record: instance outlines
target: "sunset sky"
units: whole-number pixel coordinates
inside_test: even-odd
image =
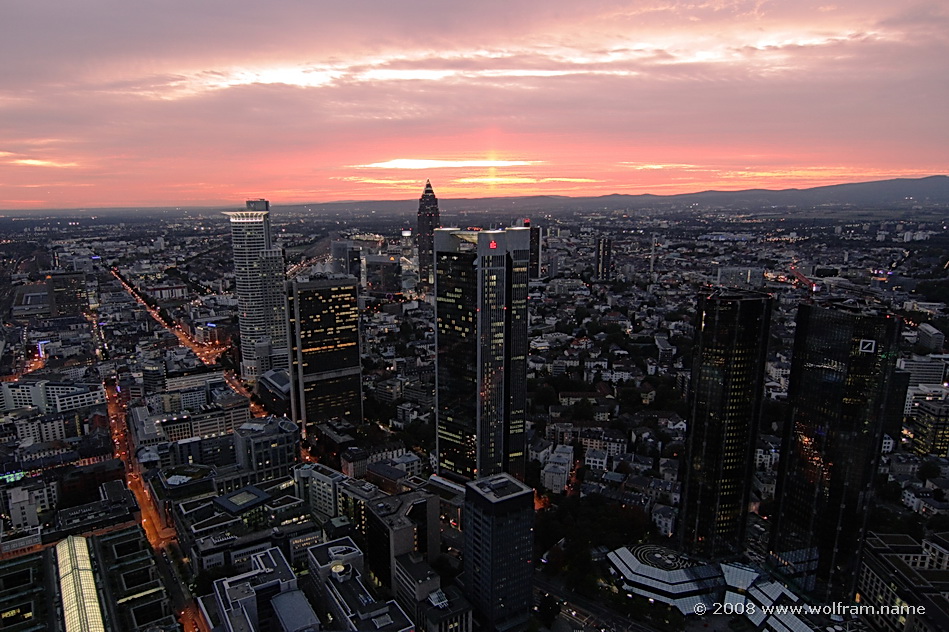
[[[163,0],[12,0],[0,8],[0,209],[118,206],[239,205],[246,198],[266,197],[274,203],[417,198],[427,178],[442,198],[550,194],[677,193],[709,189],[784,188],[949,173],[949,5],[945,1],[859,0],[700,0],[584,1],[320,0]]]

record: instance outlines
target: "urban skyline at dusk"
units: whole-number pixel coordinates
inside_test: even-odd
[[[712,189],[789,188],[949,173],[949,126],[944,125],[949,12],[936,2],[809,2],[722,0],[703,2],[550,2],[453,4],[417,1],[372,4],[290,3],[267,6],[242,1],[132,6],[111,0],[19,4],[6,8],[0,48],[0,209],[233,204],[235,200],[266,197],[279,203],[411,199],[429,177],[444,198],[533,195],[672,194]]]

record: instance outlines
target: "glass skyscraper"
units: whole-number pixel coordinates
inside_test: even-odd
[[[246,380],[255,381],[259,375],[271,369],[287,367],[287,321],[285,281],[286,277],[283,250],[273,246],[269,213],[269,202],[263,199],[247,201],[246,210],[226,213],[230,220],[236,291],[238,300],[241,355],[241,375]]]
[[[527,308],[529,246],[529,228],[476,231],[443,228],[435,230],[436,398],[438,473],[460,480],[469,480],[505,471],[523,480],[526,461],[526,364],[528,348]]]
[[[699,296],[689,395],[690,413],[683,471],[683,498],[680,528],[683,549],[694,555],[714,559],[741,553],[744,545],[745,526],[754,470],[754,456],[764,390],[769,328],[773,299],[767,294],[742,290],[715,288]]]
[[[771,560],[785,576],[820,601],[853,598],[867,516],[880,455],[884,424],[892,407],[888,399],[901,396],[891,388],[899,346],[901,322],[898,318],[865,303],[850,300],[803,304],[799,307],[789,386],[789,415],[783,437],[775,511],[772,523]]]
[[[347,275],[330,275],[325,277],[297,278],[290,284],[289,299],[291,408],[294,420],[302,423],[305,435],[310,432],[313,425],[334,417],[342,417],[357,424],[362,421],[361,365],[357,278]]]

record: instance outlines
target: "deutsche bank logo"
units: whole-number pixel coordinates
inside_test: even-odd
[[[862,339],[859,343],[859,351],[862,353],[875,353],[876,349],[876,341],[872,340]]]

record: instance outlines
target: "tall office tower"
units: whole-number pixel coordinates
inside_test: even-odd
[[[435,230],[436,396],[436,443],[439,473],[462,481],[507,472],[523,480],[525,465],[526,360],[528,349],[527,311],[529,231],[524,228],[484,231],[464,231],[453,227]]]
[[[247,201],[247,210],[225,213],[230,219],[236,288],[238,301],[241,354],[241,374],[244,379],[253,381],[261,374],[273,368],[284,368],[288,367],[287,344],[287,320],[284,258],[282,250],[273,246],[269,214],[269,202],[262,199]]]
[[[463,573],[465,590],[483,629],[505,632],[527,629],[532,601],[532,564],[534,501],[534,490],[504,473],[470,482],[466,485],[464,507],[462,517],[464,541]]]
[[[369,255],[365,258],[366,280],[366,291],[369,296],[392,298],[396,295],[402,293],[402,275],[401,256],[393,254],[384,254],[380,255]]]
[[[784,432],[775,509],[770,547],[772,560],[783,574],[817,599],[853,598],[869,505],[880,454],[884,424],[893,407],[888,403],[900,338],[899,318],[855,301],[830,301],[819,304],[802,304],[798,310],[789,388],[789,416]]]
[[[350,240],[338,240],[331,243],[331,254],[333,266],[333,272],[339,274],[346,274],[354,276],[358,280],[361,276],[361,248],[357,246]]]
[[[525,227],[530,229],[530,245],[528,273],[531,280],[537,279],[541,277],[542,255],[542,228],[528,218],[515,220],[514,226]]]
[[[335,416],[359,423],[362,419],[361,363],[358,303],[358,282],[354,277],[346,275],[331,275],[323,277],[299,278],[290,282],[289,297],[291,408],[293,419],[302,425],[305,436],[309,434],[315,425]]]
[[[754,470],[756,441],[764,388],[770,319],[773,300],[769,294],[735,289],[716,288],[699,296],[689,395],[690,415],[683,472],[683,499],[680,532],[683,548],[691,554],[709,559],[725,558],[743,551],[746,520]]]
[[[612,248],[612,239],[607,237],[598,237],[596,241],[596,245],[594,277],[598,280],[610,280],[613,275]]]
[[[55,317],[62,316],[73,316],[81,314],[89,310],[89,302],[86,287],[86,274],[82,272],[56,271],[50,271],[46,273],[45,282],[48,292],[51,316]]]
[[[419,283],[426,286],[431,285],[434,262],[434,232],[440,225],[440,219],[438,202],[430,182],[427,180],[423,194],[420,198],[417,219],[417,228],[416,235],[418,251]]]

